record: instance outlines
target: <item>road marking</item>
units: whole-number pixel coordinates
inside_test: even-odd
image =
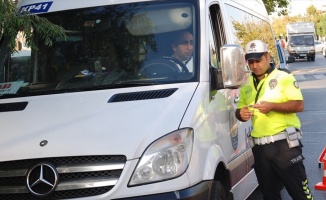
[[[326,79],[326,73],[322,74],[318,73],[319,74],[310,74],[298,75],[294,75],[295,79],[298,81],[313,80],[322,80]]]
[[[307,79],[302,75],[294,75],[297,81],[302,81]]]
[[[316,79],[325,79],[326,78],[324,74],[318,74],[314,75]]]

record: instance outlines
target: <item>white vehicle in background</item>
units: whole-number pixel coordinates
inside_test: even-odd
[[[34,38],[38,48],[16,54],[0,64],[0,119],[1,123],[0,158],[0,200],[54,199],[113,200],[123,199],[144,200],[162,199],[167,200],[193,199],[208,200],[227,199],[244,200],[259,186],[253,168],[254,159],[247,137],[252,129],[251,122],[240,122],[235,118],[240,86],[247,83],[250,72],[245,60],[243,48],[250,40],[263,38],[269,46],[275,64],[279,67],[279,57],[268,15],[261,0],[163,0],[21,0],[17,9],[23,14],[25,10],[43,17],[65,29],[66,38],[55,38],[51,47],[47,46],[40,35],[33,28]],[[187,65],[173,58],[172,42],[175,46],[193,47],[192,57],[187,61],[192,67],[190,71]],[[182,31],[192,32],[193,39],[174,39]],[[262,34],[252,38],[252,31]],[[6,37],[2,37],[2,44],[7,44]]]
[[[322,52],[325,45],[323,42],[317,40],[316,42],[315,40],[315,52]]]
[[[323,43],[322,51],[322,55],[326,58],[326,42]]]

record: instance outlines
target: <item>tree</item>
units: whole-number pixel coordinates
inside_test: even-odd
[[[319,30],[319,36],[326,36],[326,15],[323,15],[322,19],[321,20],[317,25],[317,33]]]
[[[314,22],[316,31],[316,34],[318,38],[323,35],[325,35],[324,31],[323,33],[324,25],[323,27],[324,23],[323,21],[322,23],[323,17],[322,13],[317,10],[313,5],[310,5],[306,10],[306,15],[307,21],[309,21]]]
[[[287,13],[287,7],[289,4],[290,0],[263,0],[263,2],[265,5],[266,9],[269,15],[277,10],[279,16],[280,15],[286,15]]]
[[[22,13],[18,12],[14,3],[10,0],[0,0],[0,55],[2,59],[5,52],[11,52],[15,51],[15,46],[16,44],[15,39],[19,31],[26,40],[26,45],[33,49],[37,49],[37,47],[33,36],[33,32],[37,32],[39,37],[44,41],[46,45],[51,46],[53,38],[61,37],[65,37],[63,28],[52,23],[46,19],[30,13]],[[8,44],[3,44],[5,40]]]
[[[25,44],[32,49],[37,49],[36,40],[33,34],[37,33],[39,39],[41,39],[47,46],[51,46],[53,44],[52,40],[56,38],[61,37],[65,38],[65,34],[63,28],[52,23],[46,19],[30,13],[24,12],[22,13],[17,11],[15,4],[10,0],[0,0],[0,64],[2,65],[13,52],[18,50],[15,49],[16,45],[16,39],[18,32],[25,40]],[[0,68],[0,81],[2,81],[4,70],[4,68]]]
[[[325,35],[326,37],[326,15],[323,15],[319,10],[318,12],[317,8],[312,5],[310,5],[306,10],[306,14],[302,15],[291,16],[285,15],[281,17],[277,17],[273,18],[272,26],[274,33],[274,34],[277,38],[282,35],[285,36],[286,32],[286,24],[290,22],[297,22],[301,21],[306,22],[313,22],[315,23],[316,35],[317,35],[319,40],[324,38]]]
[[[306,21],[304,17],[300,15],[294,16],[293,16],[283,15],[285,16],[274,18],[273,17],[272,28],[274,32],[275,37],[278,38],[280,37],[278,36],[283,36],[283,39],[285,39],[286,33],[286,24],[291,22]]]

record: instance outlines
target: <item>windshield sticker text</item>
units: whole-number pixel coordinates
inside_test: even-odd
[[[24,81],[15,81],[17,82],[12,82],[4,83],[0,84],[0,95],[7,94],[16,94],[16,93],[21,86],[22,86],[23,82]]]

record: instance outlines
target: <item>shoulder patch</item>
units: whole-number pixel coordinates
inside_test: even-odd
[[[299,89],[299,85],[297,81],[294,81],[293,84],[295,88]]]
[[[291,74],[291,71],[287,69],[283,68],[277,68],[278,70],[283,71],[289,74]]]

